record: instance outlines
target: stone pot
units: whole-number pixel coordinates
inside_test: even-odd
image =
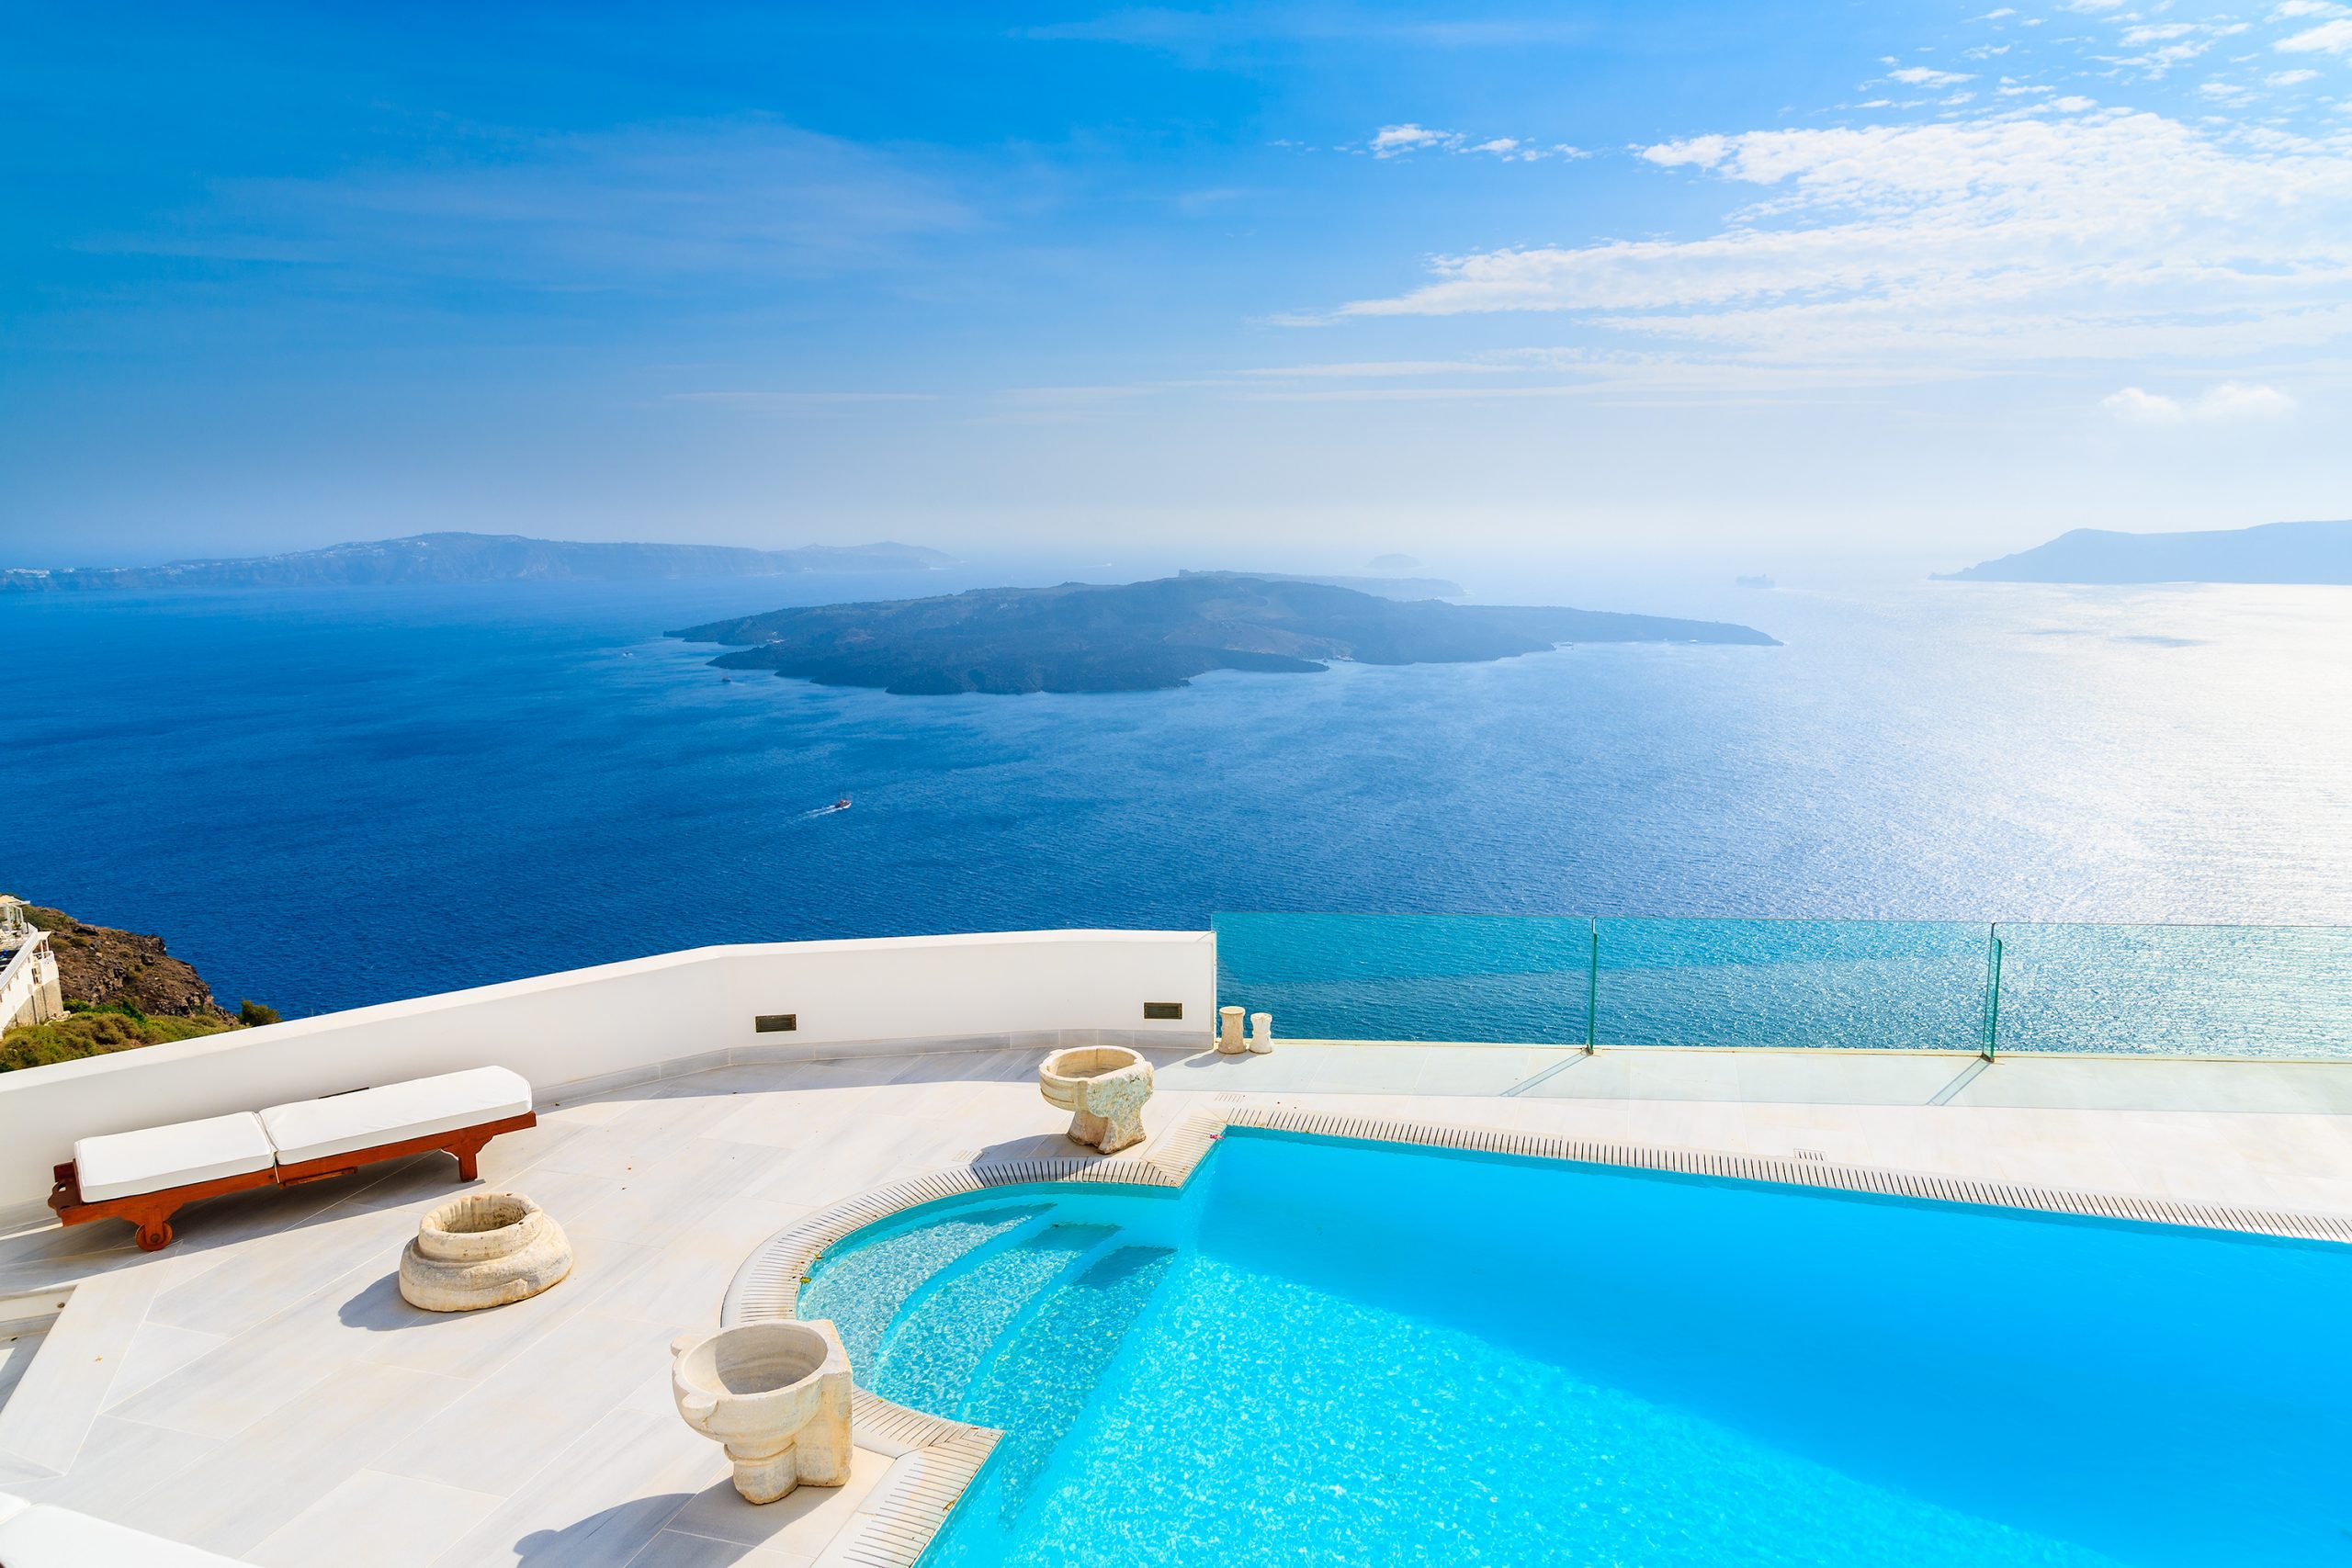
[[[851,1412],[852,1375],[847,1356],[830,1320],[765,1322],[744,1325],[709,1335],[684,1334],[673,1340],[673,1397],[682,1416],[694,1430],[722,1444],[733,1465],[733,1484],[751,1504],[774,1503],[800,1485],[841,1486],[849,1479],[852,1458]]]
[[[526,1299],[554,1286],[568,1275],[574,1260],[571,1247],[559,1224],[526,1196],[510,1192],[473,1190],[429,1211],[420,1222],[418,1235],[404,1247],[398,1272],[401,1293],[413,1305],[434,1312],[471,1311]]]
[[[1119,1046],[1080,1046],[1058,1051],[1046,1057],[1039,1069],[1040,1092],[1049,1104],[1073,1113],[1068,1135],[1073,1141],[1110,1154],[1141,1142],[1145,1136],[1140,1119],[1142,1109],[1154,1089],[1153,1067],[1136,1051]]]

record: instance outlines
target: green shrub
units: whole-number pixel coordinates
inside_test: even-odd
[[[84,1008],[61,1020],[10,1029],[0,1039],[0,1071],[48,1065],[221,1032],[231,1026],[215,1019],[170,1016],[150,1017],[128,1007]]]
[[[241,998],[238,1018],[241,1024],[249,1027],[274,1024],[280,1021],[280,1015],[274,1008],[247,998]]]
[[[125,1001],[119,1001],[101,1004],[69,998],[64,1004],[68,1013],[76,1015],[112,1014],[141,1021],[145,1021],[149,1016],[135,1005]]]

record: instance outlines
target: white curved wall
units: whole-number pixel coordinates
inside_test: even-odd
[[[651,1077],[660,1066],[702,1056],[717,1066],[732,1052],[1010,1037],[1094,1031],[1164,1035],[1171,1044],[1204,1042],[1214,1026],[1215,938],[1209,933],[1070,931],[710,947],[434,996],[0,1075],[0,1210],[40,1201],[75,1138],[195,1119],[494,1062],[524,1074],[539,1092]],[[755,1033],[755,1014],[796,1013],[795,1032]],[[1182,1002],[1182,1021],[1145,1021],[1144,1001]]]

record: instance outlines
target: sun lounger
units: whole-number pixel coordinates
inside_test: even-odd
[[[253,1187],[298,1184],[356,1170],[368,1164],[439,1149],[457,1156],[460,1180],[476,1179],[479,1151],[496,1135],[536,1124],[529,1083],[509,1069],[492,1066],[226,1116],[79,1140],[72,1161],[55,1168],[50,1205],[67,1225],[102,1218],[124,1218],[138,1226],[138,1246],[154,1251],[172,1240],[171,1215],[185,1203]]]

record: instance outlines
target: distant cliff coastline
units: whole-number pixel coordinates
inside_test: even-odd
[[[2352,584],[2352,521],[2274,523],[2237,530],[2147,534],[2077,528],[2044,545],[1948,574],[1938,574],[1939,581],[2115,584],[2177,582],[2290,584]]]
[[[264,557],[177,561],[156,567],[0,570],[0,592],[74,592],[171,588],[271,588],[529,581],[582,581],[782,576],[815,572],[919,570],[947,565],[954,558],[927,547],[886,542],[849,547],[815,546],[776,550],[723,546],[550,541],[514,536],[437,533]]]
[[[789,609],[674,631],[683,639],[739,646],[713,662],[729,670],[763,670],[828,684],[881,688],[899,694],[1164,690],[1216,669],[1287,672],[1320,671],[1335,659],[1379,664],[1487,661],[1542,651],[1567,642],[1691,642],[1776,647],[1775,639],[1747,626],[1557,607],[1468,606],[1430,600],[1398,601],[1318,582],[1201,571],[1135,584],[986,589],[944,597]]]

